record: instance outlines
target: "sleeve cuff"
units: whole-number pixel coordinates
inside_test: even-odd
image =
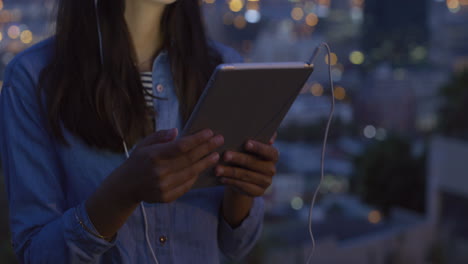
[[[89,259],[103,254],[115,245],[118,235],[115,236],[112,241],[107,241],[96,236],[85,230],[80,224],[79,219],[87,226],[86,227],[96,234],[99,234],[89,218],[85,207],[85,203],[84,201],[76,207],[69,210],[65,213],[65,240],[69,246],[78,256],[81,255],[85,259]]]
[[[264,202],[263,197],[255,197],[251,208],[248,215],[239,226],[232,228],[229,223],[228,224],[221,213],[220,218],[220,223],[219,230],[221,247],[224,254],[232,259],[239,259],[246,255],[254,245],[258,239],[260,237],[263,225],[264,207]]]

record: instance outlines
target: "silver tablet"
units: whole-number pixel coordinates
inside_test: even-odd
[[[226,140],[224,146],[217,150],[221,155],[225,150],[242,151],[244,144],[249,139],[267,143],[274,134],[296,98],[313,71],[314,66],[300,62],[288,62],[284,63],[256,63],[222,64],[217,67],[200,98],[184,128],[181,134],[186,136],[207,128],[212,129],[215,134],[222,134]],[[193,188],[213,187],[221,184],[216,177],[213,169],[209,169],[200,175]]]

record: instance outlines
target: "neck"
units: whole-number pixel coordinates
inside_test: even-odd
[[[136,52],[138,66],[142,72],[143,71],[151,70],[153,61],[152,59],[162,47],[163,43],[161,28],[161,23],[162,15],[166,6],[166,5],[150,1],[146,1],[126,0],[125,17],[126,21]]]

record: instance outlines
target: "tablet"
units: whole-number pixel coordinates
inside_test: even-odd
[[[217,67],[184,127],[180,135],[189,135],[209,127],[216,134],[223,134],[226,143],[216,151],[221,154],[227,150],[243,152],[243,146],[247,140],[251,139],[265,143],[269,142],[313,71],[314,66],[301,62],[288,62],[284,63],[254,63],[222,64]],[[193,188],[213,187],[221,184],[214,174],[214,167],[202,173]]]

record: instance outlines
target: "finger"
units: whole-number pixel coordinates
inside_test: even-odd
[[[172,174],[165,184],[165,185],[168,190],[175,189],[179,186],[184,184],[192,178],[194,177],[198,177],[199,174],[205,170],[213,166],[218,162],[220,157],[218,153],[213,153],[200,160],[191,166],[184,169],[174,174]]]
[[[254,171],[271,176],[272,176],[276,173],[275,164],[270,161],[266,161],[261,159],[256,156],[249,154],[231,151],[227,151],[224,155],[224,161],[230,164],[250,170]]]
[[[171,202],[176,200],[177,199],[182,196],[190,190],[198,178],[198,176],[193,176],[187,179],[187,180],[177,187],[165,197],[163,197],[163,201],[167,202]]]
[[[176,128],[171,128],[173,129],[165,130],[160,130],[151,134],[142,140],[139,144],[141,146],[149,146],[149,145],[165,143],[173,141],[177,136],[178,134],[178,129]]]
[[[232,186],[238,189],[242,192],[250,196],[255,197],[262,196],[266,190],[256,185],[246,182],[231,178],[222,178],[221,181],[223,184]]]
[[[272,161],[276,163],[278,161],[279,157],[279,152],[276,147],[256,141],[252,140],[248,140],[246,144],[245,145],[245,149],[249,152],[258,155],[264,159],[267,160]]]
[[[177,140],[157,146],[157,150],[159,155],[163,158],[174,158],[185,153],[189,151],[213,137],[213,132],[209,129],[205,129],[195,134],[183,137]]]
[[[268,188],[271,184],[272,180],[271,176],[264,175],[260,173],[236,167],[220,165],[216,167],[216,176],[219,177],[225,178],[225,177],[233,179],[251,184],[257,185],[259,187],[264,189]]]
[[[276,131],[270,140],[269,143],[271,145],[273,145],[277,138],[278,134]]]
[[[224,139],[222,135],[217,135],[199,146],[193,149],[185,154],[180,156],[175,159],[170,160],[168,165],[176,170],[181,170],[186,168],[192,165],[224,144]]]

